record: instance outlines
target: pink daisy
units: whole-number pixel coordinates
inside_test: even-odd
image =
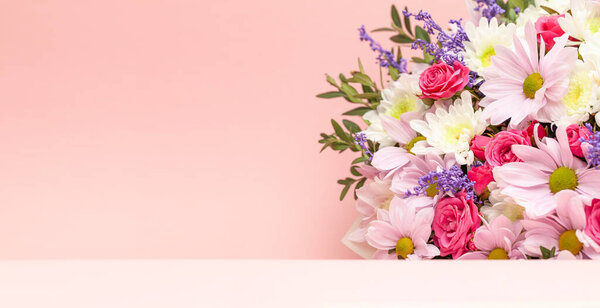
[[[525,255],[521,250],[521,245],[524,238],[522,231],[522,226],[519,221],[511,222],[507,217],[500,215],[488,224],[484,219],[484,225],[476,230],[474,237],[474,243],[479,251],[469,252],[460,257],[460,259],[524,259]]]
[[[538,148],[524,145],[512,145],[512,151],[523,162],[516,162],[508,163],[493,169],[493,175],[502,193],[513,198],[516,202],[524,207],[528,216],[533,218],[546,215],[556,208],[557,202],[555,194],[564,190],[573,190],[586,200],[591,200],[592,197],[600,195],[600,170],[588,169],[586,163],[573,155],[570,149],[565,127],[557,127],[555,139],[545,137],[541,142],[536,133],[535,140]]]
[[[485,108],[483,112],[484,117],[490,119],[492,125],[497,125],[510,118],[511,127],[516,128],[525,121],[534,119],[543,122],[551,122],[559,119],[566,112],[562,100],[563,96],[568,92],[569,76],[578,58],[577,49],[564,46],[569,38],[566,34],[556,40],[555,46],[546,54],[544,44],[542,40],[539,53],[535,27],[529,21],[525,26],[525,45],[515,34],[514,39],[514,51],[502,46],[495,46],[496,55],[491,57],[492,65],[483,71],[485,81],[480,89],[486,96],[479,104]]]
[[[381,219],[370,222],[366,237],[367,242],[372,246],[383,251],[389,251],[394,250],[398,259],[406,259],[410,260],[429,259],[439,255],[439,249],[435,246],[431,244],[427,244],[431,234],[431,225],[433,220],[434,212],[432,208],[425,208],[417,211],[410,198],[406,199],[395,197],[391,202],[388,217],[381,215]],[[378,258],[385,258],[380,251]]]
[[[376,218],[377,210],[380,209],[388,210],[394,195],[390,190],[390,186],[391,180],[377,177],[356,191],[357,198],[356,205],[356,209],[361,215],[359,224],[352,230],[348,233],[348,240],[356,242],[364,242],[369,223]]]
[[[404,195],[407,191],[412,191],[419,186],[419,179],[430,173],[449,169],[456,164],[456,162],[453,155],[445,155],[443,158],[436,154],[432,153],[428,153],[423,156],[413,156],[409,157],[411,164],[400,172],[394,175],[392,182],[391,191],[398,195]],[[413,201],[417,208],[420,208],[428,206],[433,206],[439,197],[439,192],[433,184],[427,191],[427,195],[421,195],[412,197]]]
[[[586,218],[583,201],[576,192],[569,190],[565,190],[556,194],[557,205],[556,212],[550,215],[540,219],[527,219],[523,220],[523,225],[526,231],[523,247],[527,255],[538,257],[542,256],[541,246],[549,250],[555,249],[556,254],[568,252],[579,259],[598,259],[600,256],[590,245],[584,245],[585,239],[581,236],[585,230]]]
[[[372,161],[372,165],[379,170],[383,171],[387,171],[390,176],[411,162],[409,157],[413,155],[411,151],[415,144],[425,142],[425,137],[419,136],[410,126],[410,121],[422,118],[421,112],[408,112],[401,115],[400,120],[387,116],[382,116],[382,125],[387,135],[399,144],[399,147],[392,146],[381,148],[375,153]]]

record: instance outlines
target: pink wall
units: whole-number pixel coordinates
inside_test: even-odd
[[[355,218],[352,201],[337,202],[339,187],[334,181],[346,175],[350,157],[331,153],[319,154],[318,133],[329,129],[329,118],[349,108],[341,101],[320,101],[313,96],[328,89],[322,78],[325,72],[333,74],[354,70],[357,56],[372,64],[374,57],[367,45],[358,41],[356,28],[363,23],[370,29],[388,24],[391,1],[272,1],[186,1],[182,0],[108,1],[4,1],[0,11],[0,248],[0,258],[348,258],[355,256],[338,241]],[[403,1],[411,7],[428,9],[441,21],[466,15],[463,0]],[[376,37],[387,43],[384,34]]]

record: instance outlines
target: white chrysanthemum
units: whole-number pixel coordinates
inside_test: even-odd
[[[487,221],[492,221],[498,216],[502,215],[508,218],[512,221],[523,219],[524,207],[518,204],[510,197],[501,193],[501,191],[495,182],[491,182],[487,185],[490,192],[489,198],[481,208],[480,211],[486,220]]]
[[[512,46],[513,38],[516,29],[515,24],[498,25],[498,21],[495,17],[488,22],[486,18],[481,18],[477,28],[474,23],[468,22],[465,26],[465,31],[470,41],[464,43],[466,49],[464,58],[467,65],[472,71],[481,72],[483,68],[488,67],[491,63],[491,57],[496,54],[495,50],[495,46],[500,45],[510,48]]]
[[[364,134],[367,139],[380,144],[380,147],[385,147],[392,146],[396,143],[385,131],[383,127],[382,121],[377,111],[373,110],[367,112],[363,115],[363,119],[368,123],[368,127],[363,131]]]
[[[600,36],[586,41],[579,46],[579,52],[585,64],[590,65],[592,68],[591,75],[597,85],[600,86]]]
[[[381,118],[383,115],[398,119],[404,114],[408,112],[425,112],[426,106],[419,97],[421,91],[418,83],[419,77],[416,75],[402,74],[398,80],[390,82],[389,87],[381,92],[382,98],[376,111],[370,111],[364,114],[363,119],[368,122],[369,126],[364,132],[367,139],[380,143],[381,148],[394,145],[397,142],[387,134],[383,126]]]
[[[474,159],[474,155],[470,148],[470,143],[473,137],[482,133],[485,131],[487,124],[481,115],[479,110],[474,112],[471,95],[468,91],[462,91],[460,99],[457,99],[447,110],[440,108],[433,113],[427,113],[425,116],[426,121],[420,120],[415,120],[411,121],[411,127],[425,137],[427,142],[417,144],[412,148],[412,152],[416,154],[437,153],[455,154],[456,159],[459,164],[471,164]]]
[[[569,78],[569,82],[568,93],[562,99],[566,112],[555,124],[561,125],[578,124],[588,120],[590,114],[597,112],[599,108],[598,99],[598,85],[594,80],[594,74],[597,74],[592,65],[585,63],[581,61],[577,61],[575,68]]]
[[[600,31],[600,4],[587,0],[571,0],[570,14],[566,14],[565,17],[558,20],[562,29],[572,37],[582,41],[586,41],[591,39]]]

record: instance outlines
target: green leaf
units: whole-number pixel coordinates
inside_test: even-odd
[[[426,59],[416,57],[412,57],[411,60],[416,63],[428,63],[424,60]]]
[[[358,72],[354,72],[352,78],[347,80],[349,82],[354,82],[359,83],[366,86],[374,86],[374,84],[370,77],[368,75]]]
[[[367,157],[362,156],[357,158],[352,161],[352,164],[356,164],[367,161],[370,159]]]
[[[419,39],[423,40],[429,43],[431,42],[430,38],[429,33],[421,27],[420,26],[416,26],[415,30],[416,34],[416,38]]]
[[[389,66],[388,69],[388,71],[393,80],[397,80],[399,77],[399,73],[398,69],[395,68],[391,66]]]
[[[345,143],[337,141],[331,144],[331,148],[334,150],[339,151],[343,151],[347,149],[348,149],[349,145]]]
[[[508,4],[514,9],[516,7],[518,7],[522,9],[522,10],[526,9],[524,7],[524,1],[522,0],[508,0]]]
[[[326,74],[326,79],[328,83],[329,83],[333,86],[337,88],[338,87],[336,82],[335,81],[331,76],[327,75]]]
[[[343,122],[344,126],[352,133],[357,133],[363,130],[358,126],[358,125],[351,121],[344,119]]]
[[[343,138],[346,134],[346,133],[338,123],[333,119],[331,119],[331,123],[337,136],[343,139]]]
[[[550,8],[546,6],[541,5],[540,8],[541,8],[547,12],[552,15],[560,15],[560,13],[551,8]]]
[[[407,31],[410,35],[414,35],[413,34],[411,27],[410,18],[408,16],[404,16],[404,24]],[[408,11],[408,7],[406,5],[405,7],[405,11]]]
[[[361,61],[359,57],[358,60],[358,64],[360,72],[364,74],[364,69]]]
[[[359,98],[368,99],[380,99],[381,97],[382,96],[378,93],[365,93],[361,94],[358,94],[353,97]]]
[[[333,91],[329,92],[325,92],[317,95],[318,98],[331,99],[329,98],[343,97],[345,94],[341,92],[337,91]]]
[[[361,100],[354,97],[354,96],[358,94],[357,90],[346,82],[343,82],[340,88],[341,91],[346,94],[349,101],[356,103],[360,103],[362,102]]]
[[[396,5],[392,5],[391,12],[392,20],[394,24],[394,25],[401,29],[402,28],[402,24],[400,19],[399,14],[395,6]]]
[[[402,44],[412,43],[413,41],[410,37],[404,34],[398,34],[391,37],[390,38],[392,41],[397,43]]]
[[[555,257],[556,248],[555,246],[550,250],[542,246],[540,246],[540,249],[542,254],[542,258],[545,259],[549,259]]]
[[[397,31],[394,29],[385,27],[383,28],[378,28],[371,31],[372,33],[375,32],[384,32]]]
[[[359,177],[363,175],[358,171],[356,166],[352,166],[350,169],[352,175],[353,174],[354,176],[358,176]]]
[[[367,112],[373,110],[373,109],[366,107],[360,107],[353,109],[342,114],[345,115],[349,115],[362,116]]]

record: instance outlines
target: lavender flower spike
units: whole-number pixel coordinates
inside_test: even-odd
[[[390,51],[383,49],[381,45],[368,35],[363,24],[359,29],[360,41],[368,41],[372,50],[379,53],[377,57],[378,62],[381,67],[387,67],[391,66],[397,69],[401,73],[407,73],[407,61],[404,59],[400,59],[400,62],[396,62],[394,59],[394,54]]]
[[[467,194],[467,198],[476,201],[474,190],[474,182],[468,179],[467,175],[465,175],[459,166],[452,166],[449,170],[433,171],[422,177],[418,181],[420,185],[416,187],[411,191],[406,192],[405,197],[420,195],[427,195],[429,191],[428,190],[433,187],[437,193],[450,193],[454,194],[463,191]]]
[[[585,125],[592,135],[587,139],[581,138],[578,140],[582,143],[586,143],[590,145],[590,146],[586,154],[586,158],[589,165],[595,167],[593,168],[600,169],[600,132],[593,132],[593,128],[590,124],[586,123]]]
[[[415,40],[412,46],[413,49],[421,49],[434,57],[434,61],[442,60],[451,66],[456,60],[464,65],[462,53],[465,51],[464,41],[468,41],[468,37],[461,23],[462,20],[451,20],[448,22],[456,27],[456,31],[451,34],[447,33],[441,26],[434,21],[430,14],[421,10],[418,14],[414,14],[407,11],[403,11],[404,16],[409,17],[413,17],[415,20],[424,22],[424,29],[431,35],[436,35],[437,42],[430,42],[420,39]],[[437,43],[441,44],[440,48]]]
[[[371,152],[370,151],[366,145],[367,141],[365,134],[361,132],[357,133],[356,133],[354,138],[355,140],[355,144],[359,145],[364,152],[369,158],[369,160],[372,160],[373,156],[373,153]]]
[[[475,0],[478,6],[474,10],[477,11],[481,12],[482,16],[488,19],[489,20],[493,18],[497,15],[506,13],[505,12],[505,10],[500,7],[497,3],[496,0]],[[517,8],[515,8],[515,13],[519,14],[520,10],[517,6]]]

